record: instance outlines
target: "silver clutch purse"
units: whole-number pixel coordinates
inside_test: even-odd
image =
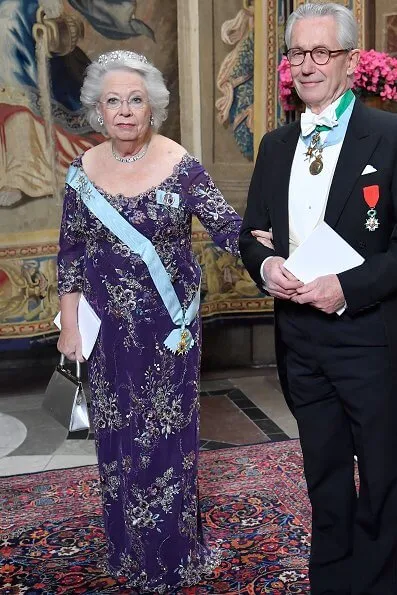
[[[76,362],[76,373],[74,376],[65,366],[65,356],[61,355],[60,362],[57,366],[51,378],[46,390],[44,400],[42,406],[48,413],[70,432],[90,429],[90,425],[86,398],[81,381],[81,367],[79,362]]]

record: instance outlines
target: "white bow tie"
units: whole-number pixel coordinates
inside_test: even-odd
[[[302,136],[305,137],[312,133],[315,130],[316,126],[326,126],[332,128],[338,124],[335,112],[335,109],[331,109],[320,115],[315,114],[310,111],[303,112],[301,115],[301,126]]]

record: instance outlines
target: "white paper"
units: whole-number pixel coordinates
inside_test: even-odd
[[[88,360],[97,338],[101,323],[99,318],[82,293],[78,305],[78,326],[82,340],[82,354],[85,359]],[[54,324],[61,330],[60,314],[59,312],[54,320]]]
[[[322,221],[301,245],[297,247],[290,257],[284,262],[283,266],[302,282],[309,283],[318,277],[330,274],[336,274],[361,265],[364,261],[363,257],[357,252],[338,234],[326,223]]]

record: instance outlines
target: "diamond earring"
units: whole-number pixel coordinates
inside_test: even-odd
[[[154,119],[152,114],[150,117],[150,118],[149,122],[152,127],[154,126]]]
[[[104,124],[104,120],[101,114],[99,114],[97,120],[98,120],[98,124],[102,127]]]

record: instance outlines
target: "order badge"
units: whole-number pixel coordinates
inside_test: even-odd
[[[179,194],[168,191],[160,190],[156,190],[156,203],[169,207],[176,208],[179,208],[180,198]]]

